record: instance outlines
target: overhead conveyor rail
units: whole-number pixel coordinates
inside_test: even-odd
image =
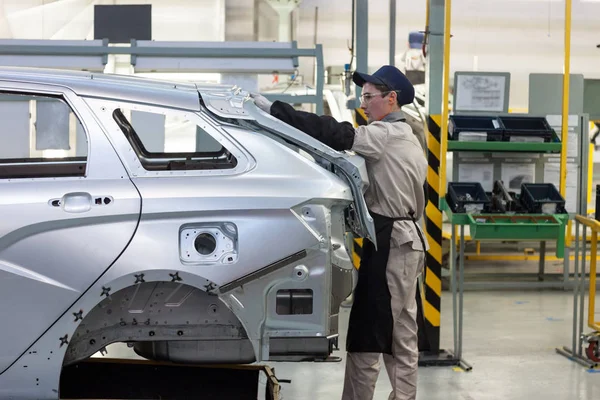
[[[298,96],[282,93],[273,93],[263,94],[271,101],[278,100],[291,103],[315,103],[317,114],[323,115],[324,66],[322,45],[318,44],[313,48],[297,48],[297,42],[186,42],[173,41],[165,42],[132,40],[128,46],[110,46],[106,40],[33,40],[10,39],[0,41],[0,65],[51,68],[74,69],[102,72],[107,64],[109,55],[131,55],[131,64],[137,72],[157,72],[247,74],[295,73],[299,65],[299,57],[315,58],[316,73],[315,78],[315,94]]]

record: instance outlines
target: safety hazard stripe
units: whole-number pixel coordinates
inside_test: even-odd
[[[439,207],[440,193],[439,171],[440,167],[440,135],[441,115],[429,115],[427,123],[428,164],[427,183],[427,202],[425,212],[425,229],[430,248],[427,253],[426,260],[423,303],[423,310],[427,334],[430,339],[429,351],[439,351],[439,333],[441,309],[441,273],[442,251],[442,214]]]
[[[355,108],[355,121],[357,126],[367,125],[368,123],[368,119],[363,109],[359,108]]]
[[[359,269],[360,263],[362,256],[362,251],[363,239],[361,238],[355,238],[353,244],[353,253],[352,251],[353,264],[356,269]]]

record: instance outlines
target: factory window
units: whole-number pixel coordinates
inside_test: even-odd
[[[0,92],[0,118],[3,122],[0,126],[0,179],[34,178],[76,176],[85,176],[88,148],[87,136],[80,121],[67,103],[59,96],[48,96],[24,93]]]
[[[121,107],[114,110],[113,117],[138,155],[144,168],[148,170],[183,170],[206,169],[228,169],[235,168],[237,162],[234,156],[216,139],[202,127],[198,125],[194,114],[169,110],[149,111],[136,110]]]

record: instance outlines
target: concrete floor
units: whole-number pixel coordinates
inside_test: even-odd
[[[527,291],[467,291],[464,295],[463,359],[474,367],[469,373],[453,367],[420,367],[417,400],[551,399],[556,400],[583,400],[600,399],[600,370],[590,370],[556,353],[555,347],[572,346],[573,293],[559,290]],[[343,385],[345,358],[345,336],[349,311],[342,309],[340,321],[340,351],[333,354],[342,357],[341,363],[271,363],[279,379],[292,379],[291,384],[283,384],[283,399],[304,400],[340,399]],[[467,262],[466,272],[485,278],[485,273],[537,273],[537,262]],[[442,292],[441,348],[452,350],[452,297],[450,292]],[[391,388],[383,363],[373,400],[386,400]],[[546,273],[563,274],[562,261],[546,261]],[[493,253],[515,252],[514,248],[498,250],[488,245],[482,245],[483,252],[489,249]],[[594,180],[590,208],[595,208],[595,188],[600,180]],[[594,176],[600,176],[600,163],[595,163]],[[549,244],[548,254],[554,255],[553,244]],[[467,252],[475,252],[472,243]],[[596,320],[600,320],[600,310],[596,315]],[[584,333],[590,332],[584,327]]]
[[[476,291],[464,293],[464,326],[463,359],[474,367],[470,373],[452,367],[423,367],[419,369],[418,400],[440,400],[531,399],[540,398],[562,400],[600,399],[600,374],[590,370],[555,353],[555,347],[571,346],[572,334],[572,293],[560,291],[497,291],[491,292]],[[349,309],[341,309],[340,350],[333,354],[343,358],[340,363],[270,363],[279,379],[292,379],[291,383],[282,383],[282,394],[284,400],[331,400],[340,398],[343,384],[345,360],[344,346]],[[444,291],[442,299],[442,349],[452,349],[452,313],[451,294]],[[383,363],[374,399],[386,400],[390,391],[390,385]],[[110,346],[108,357],[138,357],[124,346]]]
[[[465,292],[464,297],[464,322],[463,359],[473,366],[471,373],[450,367],[423,367],[419,369],[418,399],[437,400],[531,399],[535,398],[558,399],[600,399],[600,373],[587,370],[582,366],[557,354],[554,347],[570,346],[572,338],[572,293],[559,291],[505,292]],[[340,399],[344,374],[345,353],[341,350],[333,354],[343,357],[342,363],[305,364],[272,363],[279,379],[292,379],[292,384],[283,384],[283,399],[301,400]],[[442,301],[442,348],[449,349],[453,348],[451,294],[444,291]],[[377,385],[374,399],[386,400],[390,390],[390,384],[383,364]],[[343,310],[340,331],[345,333],[349,310]],[[340,349],[344,348],[344,334],[341,334]]]

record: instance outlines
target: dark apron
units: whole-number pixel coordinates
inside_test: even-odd
[[[394,321],[391,306],[391,295],[388,287],[386,271],[389,257],[391,236],[394,222],[402,220],[413,221],[416,227],[416,220],[412,217],[390,218],[371,212],[370,213],[373,218],[376,231],[377,251],[373,244],[367,240],[363,241],[363,251],[358,276],[358,281],[354,293],[354,299],[350,315],[346,347],[346,352],[370,352],[392,354],[393,330]],[[420,232],[417,228],[422,245],[425,251],[425,242]]]

